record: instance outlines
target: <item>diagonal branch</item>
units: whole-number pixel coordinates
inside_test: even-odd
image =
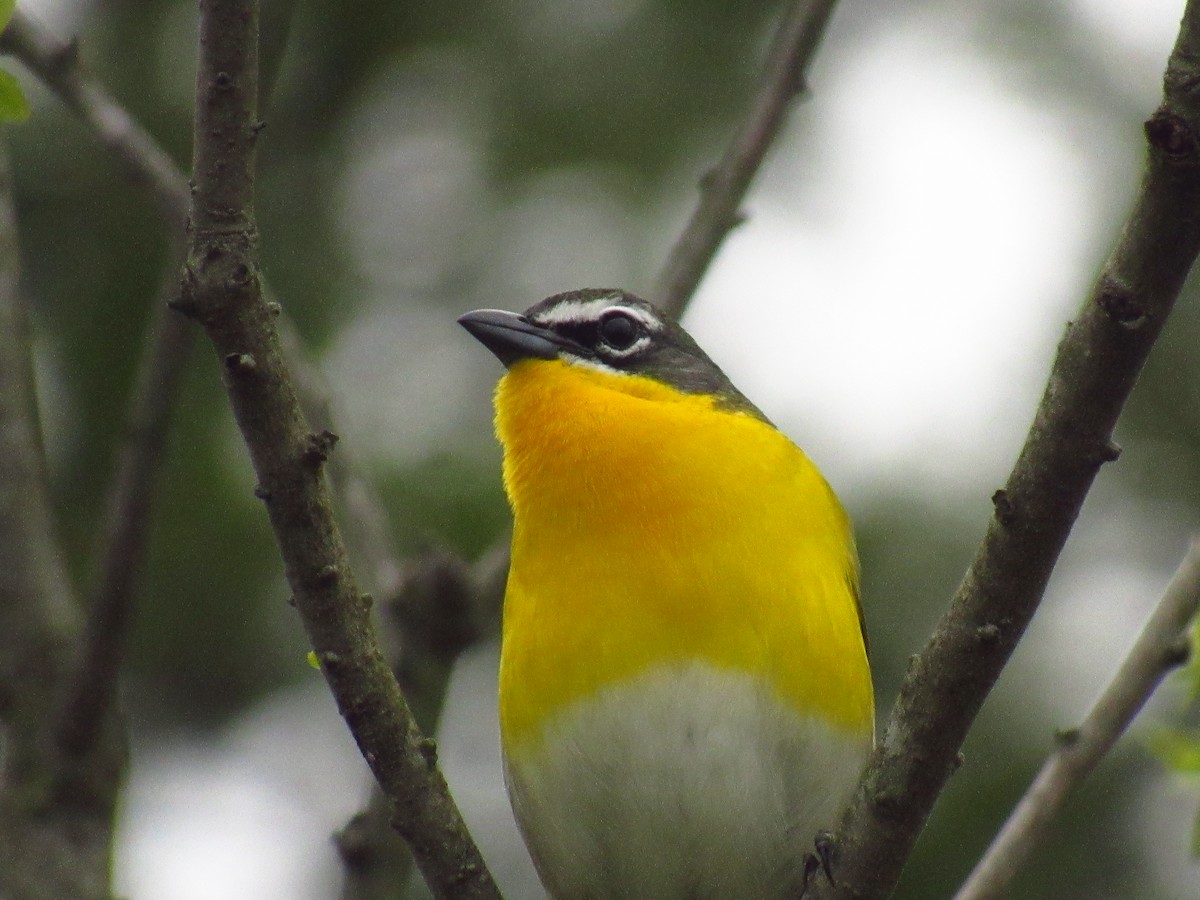
[[[1200,250],[1200,86],[1200,0],[1188,0],[1178,41],[1166,68],[1163,103],[1146,124],[1149,152],[1141,190],[1122,234],[1093,291],[1061,341],[1049,380],[1026,442],[1005,487],[993,496],[994,514],[976,556],[946,614],[908,672],[882,738],[841,826],[836,866],[837,888],[823,881],[814,886],[813,898],[875,898],[889,895],[937,796],[954,768],[963,738],[1038,606],[1053,567],[1100,466],[1119,455],[1111,437],[1117,418]]]
[[[803,87],[804,74],[829,20],[835,0],[797,0],[786,10],[771,43],[757,92],[717,166],[702,180],[700,200],[664,263],[651,296],[675,317],[681,316],[721,244],[740,220],[738,209],[769,148],[778,136],[790,103]],[[367,809],[356,815],[337,837],[346,872],[343,897],[388,896],[405,864],[397,860],[375,797]],[[419,610],[414,613],[403,599],[394,606],[405,655],[400,658],[398,671],[408,697],[421,699],[433,714],[421,725],[429,731],[445,691],[450,670],[422,635]],[[472,586],[467,613],[474,634],[491,633],[483,625],[495,616],[503,590],[503,577],[508,567],[507,533],[480,560],[467,575]],[[460,593],[451,587],[456,579],[443,580],[446,589],[436,597],[439,609],[452,608]],[[436,559],[425,559],[407,568],[408,578],[436,570]],[[407,579],[392,569],[397,578],[394,598],[413,596]],[[368,504],[363,516],[355,516],[357,527],[369,530],[373,518]],[[351,499],[354,485],[351,481],[341,495]],[[371,546],[368,534],[359,546]]]
[[[358,589],[336,521],[322,470],[336,437],[309,432],[284,362],[272,306],[263,299],[259,278],[253,204],[257,79],[257,4],[251,0],[206,0],[201,10],[193,173],[192,244],[182,283],[180,307],[203,324],[222,363],[226,388],[258,478],[257,494],[264,500],[301,618],[329,686],[369,766],[397,809],[396,826],[409,842],[419,868],[437,896],[495,897],[499,895],[435,764],[432,744],[421,735],[376,642],[368,599]]]
[[[426,734],[436,733],[451,674],[460,655],[484,635],[495,633],[507,561],[507,547],[503,544],[470,567],[449,553],[429,553],[405,567],[399,578],[397,591],[384,605],[385,621],[393,624],[400,642],[399,652],[393,655],[393,668],[420,728]],[[356,814],[334,837],[344,869],[341,896],[346,900],[370,900],[395,897],[411,868],[411,856],[390,826],[390,803],[376,788],[366,808]]]
[[[678,319],[728,234],[742,221],[740,205],[767,152],[777,136],[793,98],[803,91],[805,74],[829,20],[836,0],[795,0],[789,6],[774,37],[759,85],[747,114],[717,166],[703,177],[699,204],[669,254],[655,282],[652,297],[664,309]]]
[[[433,550],[401,563],[393,553],[394,538],[387,509],[344,448],[327,461],[331,484],[343,507],[349,544],[367,572],[364,580],[380,601],[383,648],[419,729],[426,735],[436,735],[451,676],[460,655],[476,642],[496,633],[507,565],[507,540],[501,541],[471,566],[447,551]],[[392,825],[392,803],[375,784],[366,808],[360,811],[334,836],[343,868],[342,897],[361,900],[396,896],[397,887],[406,883],[413,858]],[[296,389],[305,417],[319,428],[335,429],[336,422],[327,385],[315,367],[294,365]],[[278,324],[286,358],[303,361],[302,339],[283,317]]]
[[[1194,540],[1167,589],[1120,668],[1079,727],[1068,732],[1044,764],[1033,783],[956,896],[954,900],[998,900],[1063,805],[1070,793],[1092,772],[1126,729],[1165,676],[1174,668],[1186,661],[1188,651],[1186,630],[1200,608],[1200,539]]]
[[[95,81],[87,76],[80,65],[78,44],[73,40],[64,42],[53,35],[32,16],[18,6],[0,37],[0,51],[14,54],[69,107],[82,119],[125,170],[127,177],[150,193],[165,222],[182,224],[188,212],[188,191],[185,179],[180,179],[174,161],[148,133]]]
[[[129,418],[127,437],[107,505],[106,527],[101,540],[101,572],[87,608],[84,636],[61,721],[60,739],[77,753],[98,736],[105,709],[113,703],[132,589],[144,548],[154,474],[160,464],[174,389],[188,360],[194,332],[184,317],[162,305],[149,332]],[[430,609],[444,610],[467,589],[471,592],[453,627],[465,635],[493,631],[500,591],[493,554],[488,554],[466,574],[457,560],[431,556],[402,564],[394,555],[386,512],[372,486],[364,480],[342,451],[333,459],[332,477],[350,512],[359,549],[399,633],[397,667],[407,696],[413,701],[419,722],[434,723],[446,690],[453,653],[424,626]],[[18,10],[0,38],[0,50],[15,55],[88,125],[131,178],[150,192],[165,223],[181,232],[190,199],[187,179],[165,152],[81,65],[76,42],[60,40],[31,16]],[[285,345],[309,419],[330,424],[328,393],[314,367],[306,362],[303,343],[285,318],[280,318]],[[362,853],[362,842],[392,847],[390,801],[371,812],[372,834],[355,827],[347,851],[358,859],[378,859],[379,853]],[[438,593],[427,597],[430,582]],[[414,606],[413,596],[426,598]],[[434,577],[449,572],[457,577]]]

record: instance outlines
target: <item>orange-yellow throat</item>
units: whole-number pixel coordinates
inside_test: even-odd
[[[604,372],[584,364],[532,359],[515,363],[496,388],[497,431],[504,448],[504,481],[515,515],[512,561],[505,603],[500,692],[501,728],[509,760],[537,751],[546,725],[576,703],[663,666],[698,664],[761,681],[790,709],[853,738],[872,734],[873,696],[857,604],[857,563],[849,522],[833,492],[808,458],[780,432],[749,412],[727,410],[705,395],[684,393],[648,377]]]

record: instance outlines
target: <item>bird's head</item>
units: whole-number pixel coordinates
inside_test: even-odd
[[[618,376],[642,376],[686,394],[711,396],[719,406],[765,418],[733,385],[728,378],[679,324],[648,302],[621,290],[589,288],[553,295],[520,314],[492,309],[475,310],[460,317],[458,321],[509,368],[525,360],[557,360]]]

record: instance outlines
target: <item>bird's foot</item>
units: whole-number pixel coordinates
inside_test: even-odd
[[[804,859],[803,876],[800,892],[797,900],[802,900],[807,891],[812,878],[819,871],[823,872],[831,885],[835,885],[831,864],[836,838],[832,831],[822,830],[816,833],[813,845],[814,849],[806,854]]]

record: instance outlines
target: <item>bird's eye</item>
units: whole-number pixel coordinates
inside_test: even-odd
[[[641,335],[641,326],[635,319],[623,312],[614,310],[606,313],[602,317],[599,324],[599,335],[603,342],[617,351],[629,349]]]

